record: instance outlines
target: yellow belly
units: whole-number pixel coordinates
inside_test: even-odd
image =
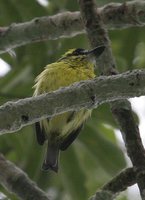
[[[87,110],[83,109],[75,113],[73,119],[68,122],[68,120],[72,112],[68,112],[58,115],[54,117],[50,120],[49,119],[49,124],[47,120],[43,120],[42,123],[44,128],[47,133],[61,133],[61,136],[67,135],[68,134],[79,127],[91,114],[91,110]]]
[[[80,82],[78,81],[90,79],[95,78],[93,66],[85,67],[79,67],[81,68],[76,67],[70,68],[72,67],[68,67],[68,64],[57,62],[59,63],[54,63],[50,65],[46,66],[45,70],[37,77],[36,82],[34,96],[36,96],[43,93],[53,91],[58,89],[62,87],[68,86],[75,82]],[[73,130],[77,129],[90,115],[91,114],[91,110],[82,109],[80,111],[73,113],[73,118],[69,121],[70,116],[71,118],[72,112],[67,112],[56,116],[52,118],[51,118],[48,123],[48,120],[42,120],[41,123],[43,126],[47,135],[55,133],[57,133],[61,134],[61,136],[69,134]]]

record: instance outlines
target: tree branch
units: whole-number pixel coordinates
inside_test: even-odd
[[[138,173],[136,178],[140,191],[142,198],[145,199],[145,193],[143,192],[145,188],[145,157],[144,150],[139,133],[139,131],[134,119],[133,116],[130,104],[127,100],[123,100],[125,101],[115,101],[110,104],[114,115],[120,125],[122,130],[122,134],[127,150],[129,156],[135,168],[137,168]],[[90,43],[92,47],[95,47],[100,45],[103,44],[108,47],[104,53],[102,55],[99,62],[98,61],[98,66],[101,72],[106,75],[116,74],[116,65],[114,59],[112,55],[112,51],[110,47],[110,43],[108,35],[100,15],[99,11],[96,12],[96,5],[94,0],[79,0],[81,12],[88,36]]]
[[[66,12],[52,16],[37,18],[31,21],[23,23],[16,24],[12,24],[8,27],[0,27],[0,53],[3,53],[10,50],[10,49],[14,48],[34,42],[45,40],[53,40],[64,37],[72,37],[78,34],[84,33],[84,27],[79,12]],[[98,9],[104,24],[106,25],[108,29],[127,28],[133,26],[145,26],[145,1],[132,1],[121,4],[119,3],[113,3],[106,5],[103,7]]]
[[[2,154],[0,154],[0,183],[9,191],[16,194],[19,197],[24,200],[29,200],[27,199],[36,200],[50,200],[46,194],[33,182],[32,182],[26,174],[12,163],[11,162],[6,160]]]
[[[50,200],[46,194],[39,188],[38,188],[34,182],[32,182],[24,172],[9,161],[6,160],[2,154],[0,154],[0,182],[7,190],[12,192],[13,193],[14,193],[22,199],[25,200],[29,199],[34,200],[32,199],[39,200]],[[120,192],[127,188],[127,187],[132,185],[136,183],[135,173],[136,173],[134,169],[133,168],[129,168],[121,172],[114,178],[105,185],[103,186],[101,190],[96,192],[96,195],[90,200],[97,200],[101,199],[98,197],[102,196],[103,199],[106,200],[110,198],[110,200],[116,195],[116,193]]]
[[[87,108],[87,109],[96,107],[96,106],[106,102],[114,101],[118,99],[123,99],[138,96],[145,95],[145,70],[134,70],[134,71],[112,76],[103,76],[92,80],[84,81],[79,82],[74,84],[69,87],[63,88],[53,92],[40,95],[40,96],[22,99],[14,102],[8,102],[0,107],[0,134],[4,133],[13,132],[18,130],[26,125],[31,124],[44,118],[50,118],[55,115],[65,112],[73,110],[78,110],[83,108]]]
[[[128,155],[130,158],[134,167],[137,171],[136,176],[137,183],[143,200],[145,199],[145,192],[144,194],[145,186],[145,154],[144,149],[140,136],[139,129],[135,122],[133,115],[130,110],[129,107],[125,107],[124,103],[121,103],[120,105],[119,101],[117,106],[117,104],[115,105],[112,104],[112,108],[111,108],[113,113],[116,118],[117,121],[121,128],[122,136],[124,140]]]
[[[113,200],[117,194],[118,193],[125,190],[128,187],[136,183],[136,173],[134,168],[128,168],[119,173],[119,174],[106,184],[98,191],[96,193],[90,200]]]
[[[136,183],[136,172],[134,168],[128,168],[122,171],[110,181],[102,187],[102,190],[105,190],[110,192],[114,194],[124,191],[128,187]]]

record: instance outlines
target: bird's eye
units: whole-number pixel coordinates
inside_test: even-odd
[[[83,54],[84,49],[79,48],[77,49],[73,52],[73,55],[79,55]]]

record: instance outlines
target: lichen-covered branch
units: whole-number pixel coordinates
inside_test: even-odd
[[[143,200],[145,199],[145,192],[144,194],[145,186],[145,153],[144,148],[142,143],[138,126],[136,124],[134,117],[129,108],[129,105],[127,108],[126,103],[123,102],[119,103],[119,102],[114,105],[112,103],[112,108],[111,108],[113,113],[116,118],[117,121],[120,126],[122,134],[122,136],[124,140],[128,155],[130,158],[134,167],[137,171],[136,176],[137,183],[139,187],[140,192]]]
[[[139,187],[142,198],[145,199],[145,192],[144,194],[145,186],[145,157],[144,148],[142,144],[139,132],[139,130],[135,122],[131,108],[130,103],[126,100],[122,101],[115,101],[111,103],[110,104],[112,109],[112,113],[113,113],[122,130],[122,134],[127,150],[128,155],[130,158],[134,167],[137,168],[138,173],[136,177],[137,183]],[[81,13],[82,13],[82,16],[89,40],[90,43],[92,47],[99,46],[97,45],[103,44],[107,47],[105,51],[100,58],[100,62],[99,60],[98,65],[100,72],[106,75],[116,74],[117,73],[116,66],[110,45],[110,43],[109,38],[98,9],[96,13],[97,8],[94,0],[79,0]],[[124,4],[124,8],[126,7],[126,4]]]
[[[6,160],[2,154],[0,154],[0,184],[4,186],[8,191],[16,194],[20,199],[25,200],[31,199],[32,200],[50,200],[46,194],[46,193],[41,190],[34,182],[30,180],[28,176],[20,169],[17,167],[11,162]]]
[[[14,193],[19,197],[24,200],[29,200],[27,199],[36,200],[50,200],[46,193],[36,186],[36,184],[30,180],[28,176],[20,169],[17,167],[11,162],[5,159],[3,155],[1,153],[0,155],[0,184],[4,186],[8,191]],[[100,197],[102,197],[101,199],[107,200],[108,199],[112,200],[118,192],[120,192],[127,188],[127,187],[132,185],[136,183],[135,173],[136,173],[134,169],[132,168],[128,168],[121,172],[114,178],[101,188],[101,190],[97,191],[94,197],[93,197],[89,200],[100,200]]]
[[[30,43],[45,40],[52,40],[64,37],[72,37],[78,34],[84,33],[84,27],[79,12],[66,12],[52,16],[37,18],[31,21],[17,24],[13,23],[8,27],[0,27],[0,53],[2,53],[10,50],[10,49]],[[132,26],[145,26],[145,1],[132,1],[121,4],[119,3],[114,3],[108,4],[103,7],[98,9],[98,11],[100,14],[103,22],[108,29],[125,28]]]
[[[104,190],[112,192],[114,194],[116,194],[123,191],[128,187],[136,183],[136,172],[134,168],[128,168],[122,171],[110,181],[102,187],[102,190]]]
[[[96,193],[90,200],[113,200],[119,192],[125,191],[124,190],[128,187],[136,183],[136,173],[134,168],[128,168],[122,171],[110,181],[106,184],[98,191]]]
[[[81,83],[76,83],[69,87],[59,89],[59,90],[49,93],[43,94],[37,97],[33,97],[19,100],[14,102],[8,102],[0,107],[0,134],[5,133],[12,132],[16,131],[25,126],[33,123],[47,117],[50,118],[55,115],[64,112],[72,110],[78,110],[83,108],[87,108],[87,109],[96,107],[96,106],[106,102],[138,96],[145,95],[145,70],[134,70],[134,71],[112,76],[104,76],[91,80],[85,81],[79,82]]]

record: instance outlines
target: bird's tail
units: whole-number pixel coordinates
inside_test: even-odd
[[[46,155],[46,157],[43,163],[42,168],[44,170],[48,170],[48,169],[52,170],[56,172],[58,171],[58,163],[59,153],[59,149],[58,145],[54,144],[48,144]]]

